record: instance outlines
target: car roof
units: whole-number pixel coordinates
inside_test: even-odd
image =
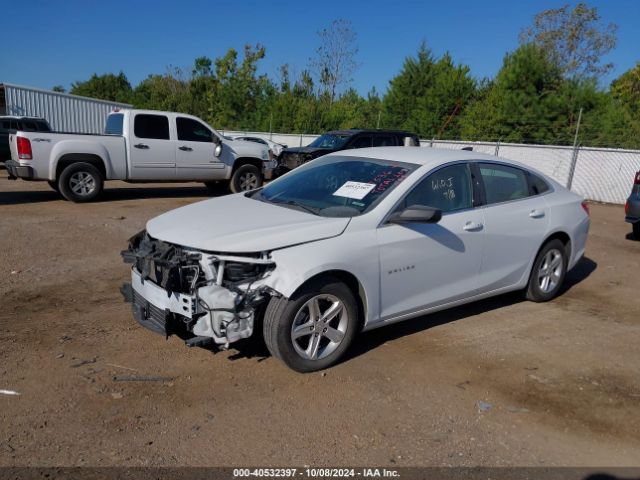
[[[3,115],[5,116],[0,116],[0,119],[21,120],[30,120],[47,121],[43,117],[25,116]]]
[[[355,157],[394,161],[434,167],[447,163],[455,161],[472,161],[482,160],[503,162],[508,163],[533,172],[540,173],[536,170],[528,166],[512,160],[487,154],[464,150],[444,149],[428,147],[390,147],[379,147],[355,149],[351,150],[340,151],[326,155],[326,157],[332,156]]]
[[[396,134],[416,136],[412,133],[407,131],[400,130],[380,129],[350,129],[346,130],[336,130],[325,132],[329,134],[342,135],[352,135],[364,133],[387,133]]]

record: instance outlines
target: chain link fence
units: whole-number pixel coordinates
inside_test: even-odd
[[[491,154],[518,161],[547,175],[587,199],[605,203],[624,204],[631,190],[635,173],[640,170],[640,150],[539,145],[519,144],[495,142],[472,142],[444,140],[421,140],[421,146],[429,148],[458,149],[470,147],[476,152]],[[306,146],[319,135],[285,134],[275,133],[227,131],[222,133],[228,136],[251,135],[260,137],[293,147]]]

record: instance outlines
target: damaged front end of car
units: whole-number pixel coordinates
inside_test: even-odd
[[[125,262],[132,264],[131,274],[132,282],[123,284],[121,291],[126,301],[131,303],[134,317],[142,326],[165,336],[176,335],[184,339],[189,346],[202,346],[213,343],[225,347],[234,342],[252,335],[257,314],[260,308],[270,296],[278,294],[264,283],[276,266],[268,252],[249,254],[229,254],[198,251],[165,242],[152,238],[144,229],[129,240],[129,248],[121,253]]]

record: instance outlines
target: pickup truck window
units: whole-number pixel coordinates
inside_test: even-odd
[[[206,142],[213,143],[212,133],[208,128],[201,123],[192,119],[181,117],[176,118],[178,139],[185,141]]]
[[[135,116],[134,125],[134,133],[137,138],[168,140],[170,139],[169,132],[169,126],[168,117],[161,115],[139,114]]]
[[[110,135],[123,135],[123,126],[124,114],[113,114],[108,116],[106,125],[105,130],[105,134]]]

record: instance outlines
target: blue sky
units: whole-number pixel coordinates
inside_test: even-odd
[[[3,7],[3,44],[0,50],[0,81],[45,88],[60,84],[68,88],[73,81],[88,79],[91,74],[123,71],[134,86],[151,73],[163,73],[169,65],[190,69],[194,58],[204,55],[214,58],[223,54],[231,47],[241,50],[244,44],[262,43],[266,48],[267,56],[260,64],[261,71],[275,78],[279,65],[287,62],[295,73],[306,67],[318,44],[317,31],[339,17],[350,20],[358,36],[360,67],[354,75],[353,86],[363,95],[374,86],[381,92],[385,91],[389,81],[399,70],[405,57],[414,54],[423,39],[437,56],[449,50],[456,62],[468,64],[475,77],[493,76],[498,71],[505,53],[517,47],[519,30],[530,24],[536,12],[563,5],[565,0],[522,0],[378,1],[323,0],[314,2],[274,0],[268,2],[235,0],[231,2],[153,1],[10,1]],[[602,80],[605,85],[640,60],[640,0],[589,0],[588,5],[597,7],[604,21],[618,24],[618,46],[605,60],[614,63],[614,71]]]

